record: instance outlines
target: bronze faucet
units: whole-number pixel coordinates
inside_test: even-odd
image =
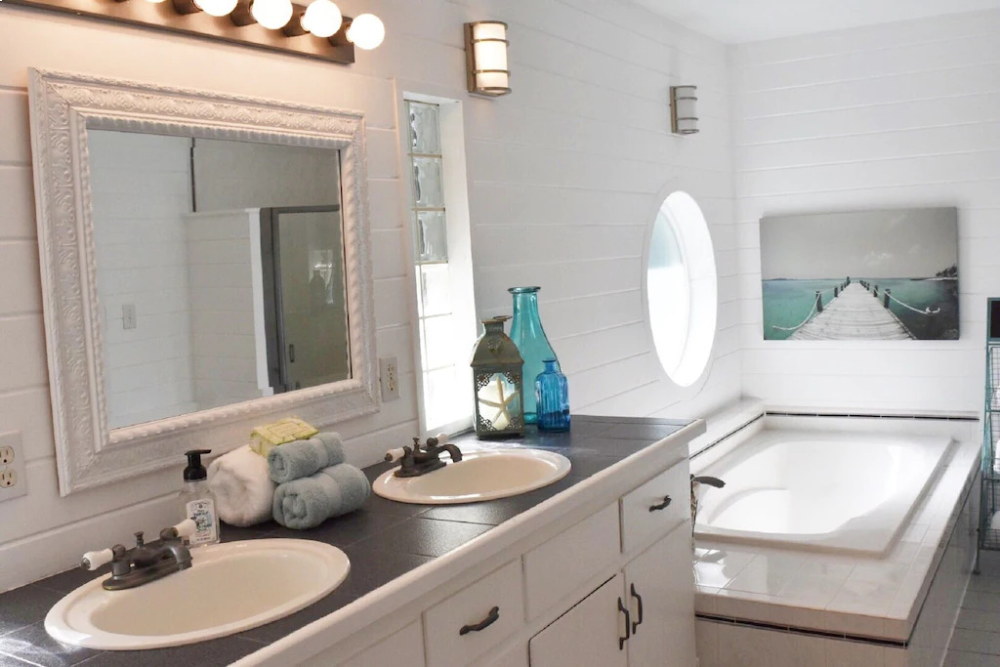
[[[124,590],[137,587],[165,577],[173,573],[190,568],[192,564],[190,551],[183,543],[182,537],[176,527],[168,527],[160,532],[161,545],[155,548],[145,545],[142,531],[135,533],[136,545],[131,551],[119,543],[111,549],[112,556],[111,567],[112,576],[102,583],[104,589],[110,591]],[[82,569],[89,570],[97,569],[101,563],[93,563],[86,555],[81,562]]]
[[[458,462],[462,460],[462,452],[456,445],[446,442],[441,442],[442,438],[438,437],[430,437],[424,446],[421,446],[419,437],[413,437],[413,447],[405,446],[400,468],[395,471],[394,476],[404,478],[420,476],[444,467],[446,463],[439,458],[443,452],[448,452],[452,462]]]

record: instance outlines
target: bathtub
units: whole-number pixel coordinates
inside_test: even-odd
[[[804,430],[763,430],[700,470],[696,458],[692,465],[699,475],[713,475],[726,481],[724,489],[701,487],[695,533],[698,539],[880,556],[884,556],[896,540],[938,469],[952,441],[947,437],[824,432]]]

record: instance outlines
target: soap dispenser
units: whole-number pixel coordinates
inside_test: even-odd
[[[180,494],[180,500],[182,507],[182,519],[193,519],[197,526],[196,532],[189,537],[189,546],[199,546],[218,543],[220,539],[220,528],[215,499],[207,481],[207,472],[201,461],[201,455],[209,454],[212,450],[191,450],[186,453],[188,464],[183,473],[184,487]]]

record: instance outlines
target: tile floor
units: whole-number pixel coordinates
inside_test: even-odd
[[[945,661],[945,667],[1000,667],[1000,553],[988,553],[983,555],[981,562],[981,574],[971,576]]]

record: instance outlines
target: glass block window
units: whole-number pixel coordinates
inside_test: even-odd
[[[455,307],[452,286],[456,277],[449,263],[448,224],[444,184],[446,167],[442,153],[440,113],[439,105],[408,100],[406,106],[409,136],[408,147],[411,176],[411,219],[414,229],[414,255],[420,358],[420,382],[422,386],[422,430],[431,433],[459,430],[471,422],[471,380],[468,367],[468,350],[456,334]]]

